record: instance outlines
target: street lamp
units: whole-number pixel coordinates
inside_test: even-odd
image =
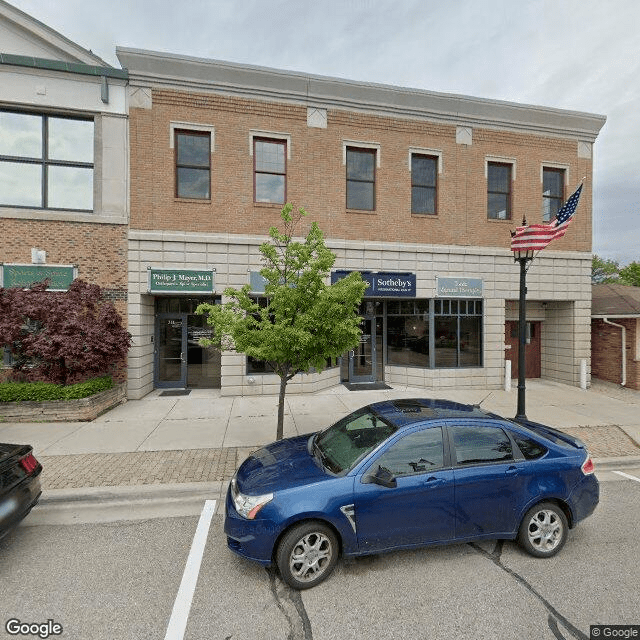
[[[525,409],[525,370],[526,366],[525,359],[526,335],[526,280],[527,264],[534,259],[534,249],[523,249],[514,251],[514,261],[520,264],[519,316],[519,340],[518,363],[518,389],[517,412],[515,419],[518,422],[527,420]],[[526,226],[526,221],[523,219],[523,226]]]

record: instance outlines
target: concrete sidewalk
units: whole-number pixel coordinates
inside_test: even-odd
[[[129,401],[89,423],[0,423],[0,441],[30,443],[45,469],[42,479],[44,491],[81,489],[88,487],[114,487],[148,485],[178,485],[182,483],[225,483],[250,451],[275,439],[277,397],[222,397],[217,390],[193,390],[188,396],[164,396],[157,390],[141,400]],[[527,381],[527,416],[532,420],[552,425],[584,440],[597,461],[617,464],[640,462],[640,393],[598,382],[588,391],[547,381]],[[326,426],[360,406],[382,399],[405,397],[439,397],[472,404],[482,402],[482,407],[508,417],[514,416],[517,403],[517,391],[456,389],[431,392],[420,389],[400,387],[383,391],[350,391],[341,386],[326,391],[302,396],[292,394],[286,398],[284,436],[310,433]]]

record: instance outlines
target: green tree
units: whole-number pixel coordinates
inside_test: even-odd
[[[594,284],[618,282],[620,269],[618,262],[610,259],[603,259],[596,255],[594,255],[592,259],[592,272],[591,279]]]
[[[325,284],[335,260],[335,255],[326,247],[323,235],[314,221],[303,242],[294,240],[294,235],[306,212],[301,207],[295,215],[289,202],[281,211],[282,231],[272,226],[269,232],[270,240],[260,246],[263,267],[260,272],[265,280],[266,306],[261,306],[250,295],[250,286],[246,285],[240,289],[228,288],[223,293],[230,300],[220,305],[201,304],[195,312],[208,315],[207,322],[213,329],[213,338],[200,341],[203,346],[214,346],[227,350],[232,349],[267,363],[271,370],[280,377],[280,384],[276,440],[283,438],[284,404],[287,383],[297,374],[324,370],[328,358],[336,358],[357,345],[360,337],[360,320],[357,311],[367,286],[359,274],[355,272],[331,285]]]
[[[640,263],[635,261],[620,269],[619,273],[620,277],[620,283],[632,286],[640,286]]]

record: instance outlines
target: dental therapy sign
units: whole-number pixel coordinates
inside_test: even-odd
[[[365,294],[365,298],[380,297],[416,297],[416,273],[384,272],[360,272],[362,279],[368,284]],[[332,284],[347,276],[352,271],[334,271],[331,275],[331,282]]]

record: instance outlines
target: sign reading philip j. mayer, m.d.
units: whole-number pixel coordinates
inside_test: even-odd
[[[210,294],[215,292],[215,272],[212,270],[180,270],[158,269],[148,269],[148,289],[149,293],[191,293]]]

